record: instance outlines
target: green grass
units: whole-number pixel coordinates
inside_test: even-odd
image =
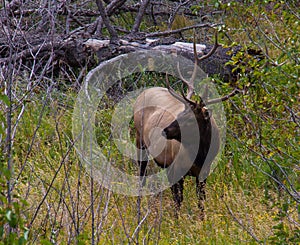
[[[27,234],[25,228],[30,226],[29,244],[91,244],[93,223],[95,241],[102,244],[159,244],[257,244],[256,240],[265,244],[296,244],[300,243],[299,220],[299,202],[292,195],[300,192],[299,169],[300,150],[299,137],[299,59],[299,27],[296,16],[290,13],[284,4],[273,1],[274,7],[271,11],[266,4],[255,5],[254,1],[239,5],[232,2],[230,6],[220,5],[219,1],[207,1],[227,11],[225,22],[227,35],[245,48],[231,62],[241,70],[240,79],[235,83],[225,83],[215,78],[219,91],[223,95],[231,91],[231,85],[247,89],[247,93],[238,95],[229,102],[224,102],[227,119],[227,131],[226,144],[219,163],[207,180],[207,199],[205,203],[205,219],[200,221],[196,198],[195,179],[188,177],[185,181],[184,201],[178,218],[175,217],[173,200],[169,189],[159,194],[142,198],[140,219],[144,221],[137,230],[138,214],[137,197],[129,197],[113,193],[104,188],[97,178],[91,179],[89,173],[80,162],[73,145],[72,130],[72,114],[77,92],[64,84],[49,94],[41,87],[32,92],[19,119],[23,104],[14,107],[12,122],[18,122],[13,144],[12,158],[14,167],[14,206],[9,205],[5,197],[7,179],[11,178],[5,166],[7,160],[1,150],[0,157],[1,162],[0,203],[0,241],[8,224],[19,223],[15,228],[18,235]],[[111,139],[110,121],[115,101],[105,98],[96,116],[97,127],[95,131],[99,145],[103,148],[108,159],[131,174],[137,174],[137,168],[133,161],[121,155]],[[132,90],[142,86],[164,86],[164,78],[159,74],[146,73],[142,76],[136,75],[125,79],[121,85],[124,90]],[[256,48],[254,43],[268,47],[268,54],[273,61],[279,64],[285,61],[280,67],[268,60],[257,61],[247,54],[247,47]],[[258,27],[264,27],[264,31],[274,40],[275,32],[282,41],[279,48],[262,34]],[[0,117],[0,133],[4,139],[4,127],[5,115],[1,110]],[[262,20],[262,9],[273,25],[265,19],[259,26],[255,20]],[[221,32],[220,42],[226,45],[231,44]],[[18,82],[14,90],[21,94],[23,88]],[[7,99],[1,96],[1,107]],[[129,19],[127,25],[131,26],[133,19]],[[134,132],[130,133],[134,142]],[[94,199],[90,200],[92,191]]]
[[[272,135],[264,140],[264,144],[276,140],[276,148],[267,148],[274,150],[280,147],[281,152],[287,152],[296,158],[298,149],[285,144],[285,139],[294,140],[293,144],[298,145],[294,138],[293,124],[283,123],[276,126],[277,132],[273,130],[270,120],[275,120],[273,112],[277,108],[269,108],[266,112],[260,109],[259,105],[251,105],[252,96],[243,98],[238,96],[234,101],[241,106],[244,99],[248,104],[243,109],[243,115],[233,111],[229,103],[225,106],[228,113],[228,129],[225,149],[218,166],[208,178],[206,208],[206,217],[204,221],[200,221],[195,191],[195,179],[186,177],[183,205],[177,220],[174,214],[174,207],[170,190],[165,191],[158,196],[142,197],[141,217],[147,216],[140,228],[139,235],[140,242],[166,244],[255,244],[254,240],[245,230],[251,231],[259,241],[266,242],[275,234],[274,227],[282,222],[287,237],[292,237],[298,228],[289,222],[286,215],[281,217],[280,208],[289,200],[288,212],[292,218],[297,219],[295,205],[288,195],[278,193],[274,184],[269,178],[253,165],[253,163],[265,171],[271,174],[270,166],[255,151],[259,151],[256,135],[251,126],[245,123],[245,115],[252,119],[254,126],[261,125],[263,135]],[[64,98],[52,96],[52,100],[46,100],[44,105],[38,102],[42,100],[38,95],[29,103],[20,122],[14,149],[14,165],[17,172],[26,163],[17,185],[17,193],[29,203],[21,208],[29,222],[48,189],[53,177],[63,161],[62,166],[55,179],[47,197],[41,206],[30,232],[30,239],[50,241],[51,237],[62,244],[66,244],[66,237],[72,237],[72,244],[77,239],[83,244],[88,244],[91,238],[91,179],[80,162],[72,146],[71,125],[72,109],[60,105],[73,103],[74,93],[70,91]],[[136,240],[137,216],[137,198],[124,196],[111,193],[94,179],[94,200],[93,204],[95,219],[98,229],[95,234],[100,244],[128,244]],[[110,139],[110,127],[109,120],[112,110],[104,109],[98,113],[102,131],[98,133],[99,141],[109,152],[110,158],[134,174],[136,167],[127,159],[121,156]],[[296,166],[293,158],[286,157],[278,152],[271,152],[263,156],[275,158],[284,167]],[[269,120],[259,121],[252,109],[258,106],[259,116],[264,116]],[[291,169],[291,180],[295,181],[295,170]],[[281,137],[284,132],[285,138]]]

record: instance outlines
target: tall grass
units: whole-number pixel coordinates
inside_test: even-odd
[[[141,222],[138,226],[138,217],[137,198],[118,195],[104,188],[96,178],[92,179],[76,155],[71,125],[74,102],[78,91],[63,83],[59,87],[49,89],[45,84],[32,91],[28,99],[16,104],[12,120],[17,125],[14,137],[12,158],[14,163],[14,172],[13,176],[15,205],[12,209],[4,200],[6,180],[10,178],[2,162],[5,158],[1,151],[1,181],[0,233],[0,239],[8,223],[13,224],[20,220],[21,226],[30,228],[29,244],[90,244],[93,236],[96,244],[252,244],[260,243],[271,244],[296,244],[300,242],[299,221],[300,212],[299,203],[300,182],[299,105],[299,27],[297,18],[284,3],[270,2],[272,9],[267,5],[250,2],[247,4],[215,5],[226,14],[214,18],[222,18],[226,25],[220,40],[225,45],[229,45],[226,35],[244,47],[231,62],[238,69],[240,78],[237,82],[225,83],[216,77],[215,82],[220,90],[219,94],[227,94],[233,85],[245,89],[248,93],[239,95],[224,103],[227,119],[227,131],[226,144],[219,163],[207,180],[207,199],[205,203],[205,220],[200,220],[197,204],[194,178],[186,178],[183,204],[177,219],[174,210],[174,206],[170,190],[151,196],[142,197],[141,214]],[[110,124],[115,98],[110,96],[99,108],[96,133],[98,142],[104,149],[107,155],[116,165],[132,174],[137,174],[137,167],[133,161],[120,155],[111,139]],[[163,85],[164,78],[156,74],[143,74],[142,78],[136,75],[120,83],[124,93],[144,84],[148,86]],[[261,60],[251,57],[247,52],[247,48],[261,48],[267,46],[269,58]],[[17,82],[14,88],[16,95],[22,98],[22,82]],[[27,229],[16,229],[18,233],[28,235]],[[0,123],[5,121],[1,111]],[[0,96],[1,106],[6,102]],[[134,131],[131,136],[134,142]]]

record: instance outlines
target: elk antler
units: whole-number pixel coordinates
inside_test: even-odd
[[[182,97],[176,93],[174,89],[170,86],[168,78],[168,74],[166,72],[166,83],[168,90],[173,97],[174,97],[185,104],[187,103],[185,102],[187,102],[195,106],[196,104],[196,103],[192,101],[187,98],[186,97],[182,91]]]
[[[240,93],[244,92],[244,90],[242,90],[235,88],[233,91],[225,96],[219,98],[208,100],[206,103],[206,105],[209,105],[217,103],[228,100],[231,96],[232,97],[237,94]]]
[[[198,59],[197,54],[195,42],[194,43],[194,53],[196,56],[195,55],[195,60],[197,60],[197,65],[198,63],[198,62],[206,59],[213,55],[217,49],[220,45],[218,42],[218,31],[216,31],[215,34],[215,41],[214,45],[210,51],[205,55],[204,55],[199,58]]]
[[[179,66],[179,62],[177,65],[177,69],[179,74],[180,79],[186,84],[188,88],[188,92],[186,97],[184,98],[190,99],[194,93],[194,82],[196,77],[198,64],[199,62],[204,60],[208,58],[213,55],[219,46],[220,46],[218,42],[218,31],[215,32],[215,43],[211,50],[205,55],[204,55],[199,58],[198,59],[196,43],[195,30],[194,31],[193,43],[194,57],[194,67],[192,75],[189,81],[184,78],[183,77],[180,70]]]

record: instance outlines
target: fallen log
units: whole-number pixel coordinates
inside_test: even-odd
[[[52,61],[59,65],[62,63],[66,64],[72,68],[81,68],[86,66],[90,69],[99,63],[119,55],[142,50],[158,50],[169,53],[180,55],[189,59],[194,60],[193,47],[193,43],[179,42],[173,38],[147,38],[143,40],[135,41],[120,39],[118,45],[111,44],[109,40],[78,38],[70,37],[63,39],[58,36],[45,43],[41,37],[41,44],[35,40],[35,45],[30,45],[19,42],[19,52],[16,52],[9,56],[9,52],[3,48],[0,53],[0,66],[3,67],[12,61],[22,63],[28,68],[33,61],[38,62],[45,62],[48,56],[52,55]],[[235,74],[232,73],[232,69],[225,64],[231,59],[232,55],[238,51],[240,47],[230,48],[224,48],[220,45],[212,56],[204,61],[199,63],[200,68],[210,76],[216,74],[220,75],[220,77],[227,81],[235,79]],[[208,53],[212,46],[207,44],[197,44],[197,52],[199,57]],[[44,67],[41,63],[38,67]],[[228,51],[231,51],[231,56]]]

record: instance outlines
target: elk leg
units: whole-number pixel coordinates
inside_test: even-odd
[[[137,160],[140,170],[139,168],[140,180],[143,187],[145,184],[146,169],[148,162],[148,156],[147,158],[146,148],[144,142],[142,141],[140,136],[138,132],[137,131],[136,138],[137,156],[138,160]]]
[[[196,192],[198,200],[198,206],[200,210],[200,214],[201,218],[204,218],[204,202],[206,198],[205,188],[206,184],[206,180],[203,181],[203,182],[196,178]]]
[[[171,187],[173,198],[175,202],[176,206],[176,211],[179,211],[181,204],[181,203],[183,200],[183,188],[184,180],[183,178],[178,181],[180,182],[178,182]]]
[[[140,181],[140,188],[141,190],[144,185],[145,187],[146,180],[145,175],[146,177],[146,170],[148,162],[148,160],[146,152],[146,148],[143,142],[139,136],[139,133],[137,132],[136,142],[137,150],[137,162],[139,167]],[[141,217],[141,196],[139,193],[137,200],[137,224],[140,225]]]
[[[148,161],[147,156],[145,156],[146,151],[145,147],[142,147],[142,149],[138,149],[138,159],[139,157],[138,163],[140,170],[139,168],[140,174],[140,178],[141,186],[145,186],[146,181],[146,177],[147,172],[146,168],[147,168]],[[145,160],[146,158],[147,160]]]
[[[140,169],[140,181],[139,186],[140,190],[138,191],[141,191],[142,187],[145,186],[146,180],[145,176],[146,174],[146,169],[148,162],[149,161],[138,161],[138,162]],[[141,217],[141,199],[142,197],[140,193],[139,194],[137,198],[137,223],[138,227],[140,225]]]
[[[142,186],[145,186],[146,180],[146,178],[145,177],[147,172],[146,169],[148,162],[149,161],[139,161],[140,171],[140,179]]]

